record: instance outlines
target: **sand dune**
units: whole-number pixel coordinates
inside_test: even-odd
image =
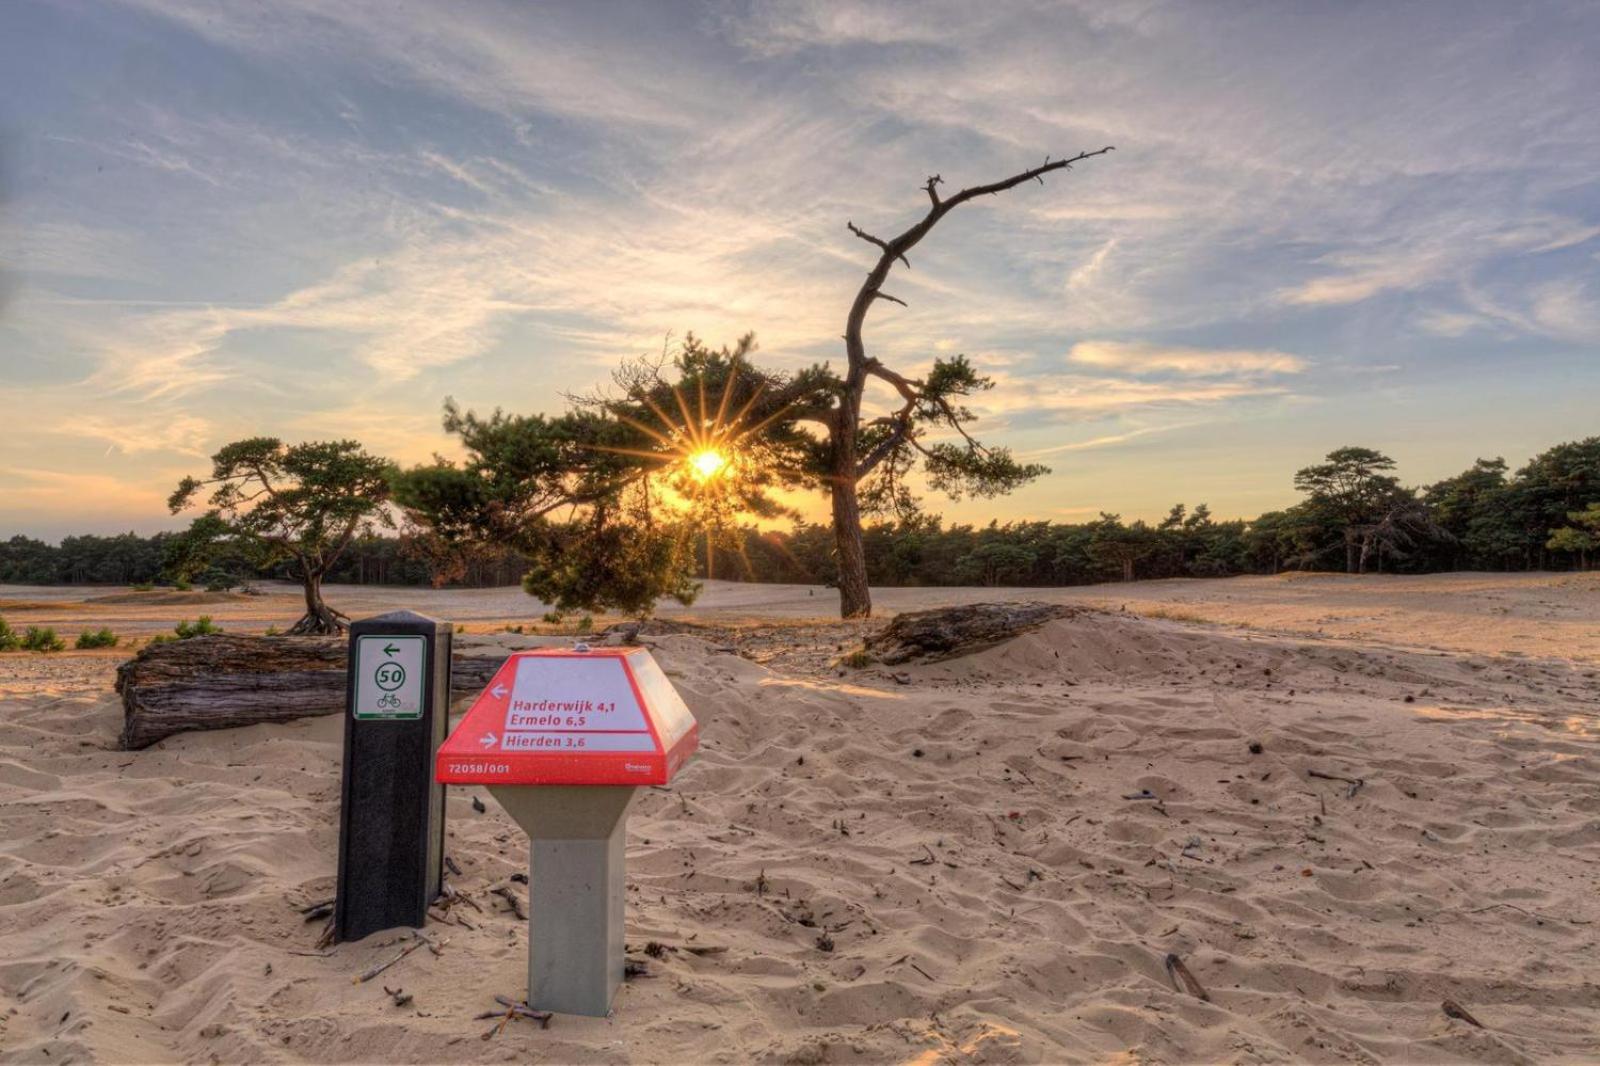
[[[1452,611],[1452,592],[1434,588],[1407,628],[1393,603],[1368,639],[1267,625],[1271,611],[1313,618],[1346,609],[1337,594],[1319,605],[1300,582],[1244,628],[1192,624],[1116,610],[1064,620],[962,660],[841,672],[803,649],[761,664],[689,635],[650,639],[703,726],[704,750],[671,789],[643,794],[630,824],[629,943],[726,948],[704,955],[668,950],[621,992],[612,1019],[556,1018],[547,1031],[523,1021],[484,1041],[494,994],[523,994],[525,930],[488,891],[524,867],[525,840],[494,803],[475,814],[471,789],[452,789],[448,850],[485,913],[464,912],[474,928],[435,924],[444,954],[416,953],[367,985],[351,977],[398,950],[385,933],[319,956],[295,905],[332,894],[341,732],[336,718],[173,738],[139,754],[113,751],[120,711],[107,692],[114,656],[0,657],[0,1061],[568,1061],[795,1062],[1592,1061],[1600,1052],[1596,941],[1600,934],[1600,686],[1591,660],[1485,652],[1500,622],[1483,604],[1557,595],[1485,579],[1453,608],[1480,631],[1470,640],[1429,626]],[[1175,951],[1209,993],[1209,1003],[1175,990],[1162,962]],[[1462,1003],[1486,1028],[1445,1017],[1444,998]],[[1210,603],[1257,592],[1216,581]],[[382,985],[416,997],[396,1008]]]

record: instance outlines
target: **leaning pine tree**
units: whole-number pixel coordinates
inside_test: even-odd
[[[304,585],[305,613],[288,632],[295,634],[335,634],[345,629],[346,617],[322,601],[321,582],[357,534],[374,526],[393,527],[387,508],[392,467],[387,460],[366,453],[356,441],[311,442],[287,446],[275,438],[252,438],[228,444],[212,457],[213,468],[209,479],[184,478],[167,503],[174,514],[192,505],[203,489],[211,488],[208,513],[195,523],[213,544],[231,543],[251,550],[264,566],[287,560],[292,575]]]
[[[690,604],[700,588],[693,580],[694,537],[715,538],[736,516],[781,514],[770,493],[774,487],[804,485],[814,441],[790,423],[797,399],[817,391],[812,371],[791,377],[760,371],[749,363],[754,337],[745,336],[732,348],[712,349],[690,334],[673,355],[624,363],[607,391],[568,397],[568,410],[554,415],[477,414],[447,401],[444,425],[462,444],[463,461],[437,460],[396,477],[396,497],[408,520],[408,540],[433,563],[437,579],[450,578],[470,554],[486,547],[514,548],[529,560],[524,590],[560,611],[614,611],[644,617],[663,597]]]
[[[891,239],[882,239],[848,222],[849,232],[879,249],[879,256],[850,305],[844,336],[847,361],[844,376],[832,382],[833,403],[820,421],[828,438],[820,484],[830,493],[841,611],[843,618],[863,618],[872,613],[862,532],[862,508],[903,510],[909,499],[903,478],[920,462],[931,488],[954,495],[1001,495],[1048,471],[1042,466],[1018,463],[1006,449],[983,445],[967,430],[973,416],[961,400],[993,385],[963,358],[937,359],[922,378],[899,373],[867,354],[863,331],[868,313],[879,300],[904,303],[882,289],[896,263],[910,267],[907,255],[952,209],[979,197],[995,195],[1075,163],[1113,150],[1108,147],[1043,164],[995,183],[969,187],[949,196],[940,195],[941,176],[930,176],[923,186],[931,205],[920,221]],[[862,413],[866,387],[872,379],[888,386],[898,396],[898,406],[883,415],[869,418]],[[927,443],[923,438],[929,430],[953,431],[954,440]]]

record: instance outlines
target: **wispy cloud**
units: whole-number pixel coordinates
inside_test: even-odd
[[[1094,450],[1114,447],[1137,439],[1163,434],[1203,424],[1199,421],[1187,421],[1170,424],[1144,427],[1111,434],[1106,434],[1053,446],[1029,450],[1019,453],[1019,458],[1030,460],[1073,452]]]
[[[1084,341],[1074,345],[1067,356],[1071,362],[1087,366],[1145,374],[1165,371],[1187,376],[1205,377],[1226,375],[1297,374],[1307,368],[1306,360],[1291,354],[1274,350],[1214,349],[1106,341]]]

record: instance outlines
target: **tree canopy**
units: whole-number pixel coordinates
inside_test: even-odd
[[[306,610],[290,633],[335,633],[343,630],[346,616],[323,603],[321,581],[360,531],[377,526],[392,527],[392,519],[384,506],[390,495],[391,463],[365,452],[357,442],[348,440],[287,445],[275,438],[259,437],[227,444],[213,456],[210,478],[185,477],[167,502],[174,515],[193,505],[206,488],[211,490],[205,501],[210,508],[191,529],[191,547],[234,543],[248,548],[265,561],[281,559],[291,562],[294,576],[303,584]]]

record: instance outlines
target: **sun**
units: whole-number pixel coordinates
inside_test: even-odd
[[[720,451],[713,448],[703,448],[690,454],[687,458],[687,464],[692,474],[698,481],[707,482],[722,474],[728,466],[728,458]]]

